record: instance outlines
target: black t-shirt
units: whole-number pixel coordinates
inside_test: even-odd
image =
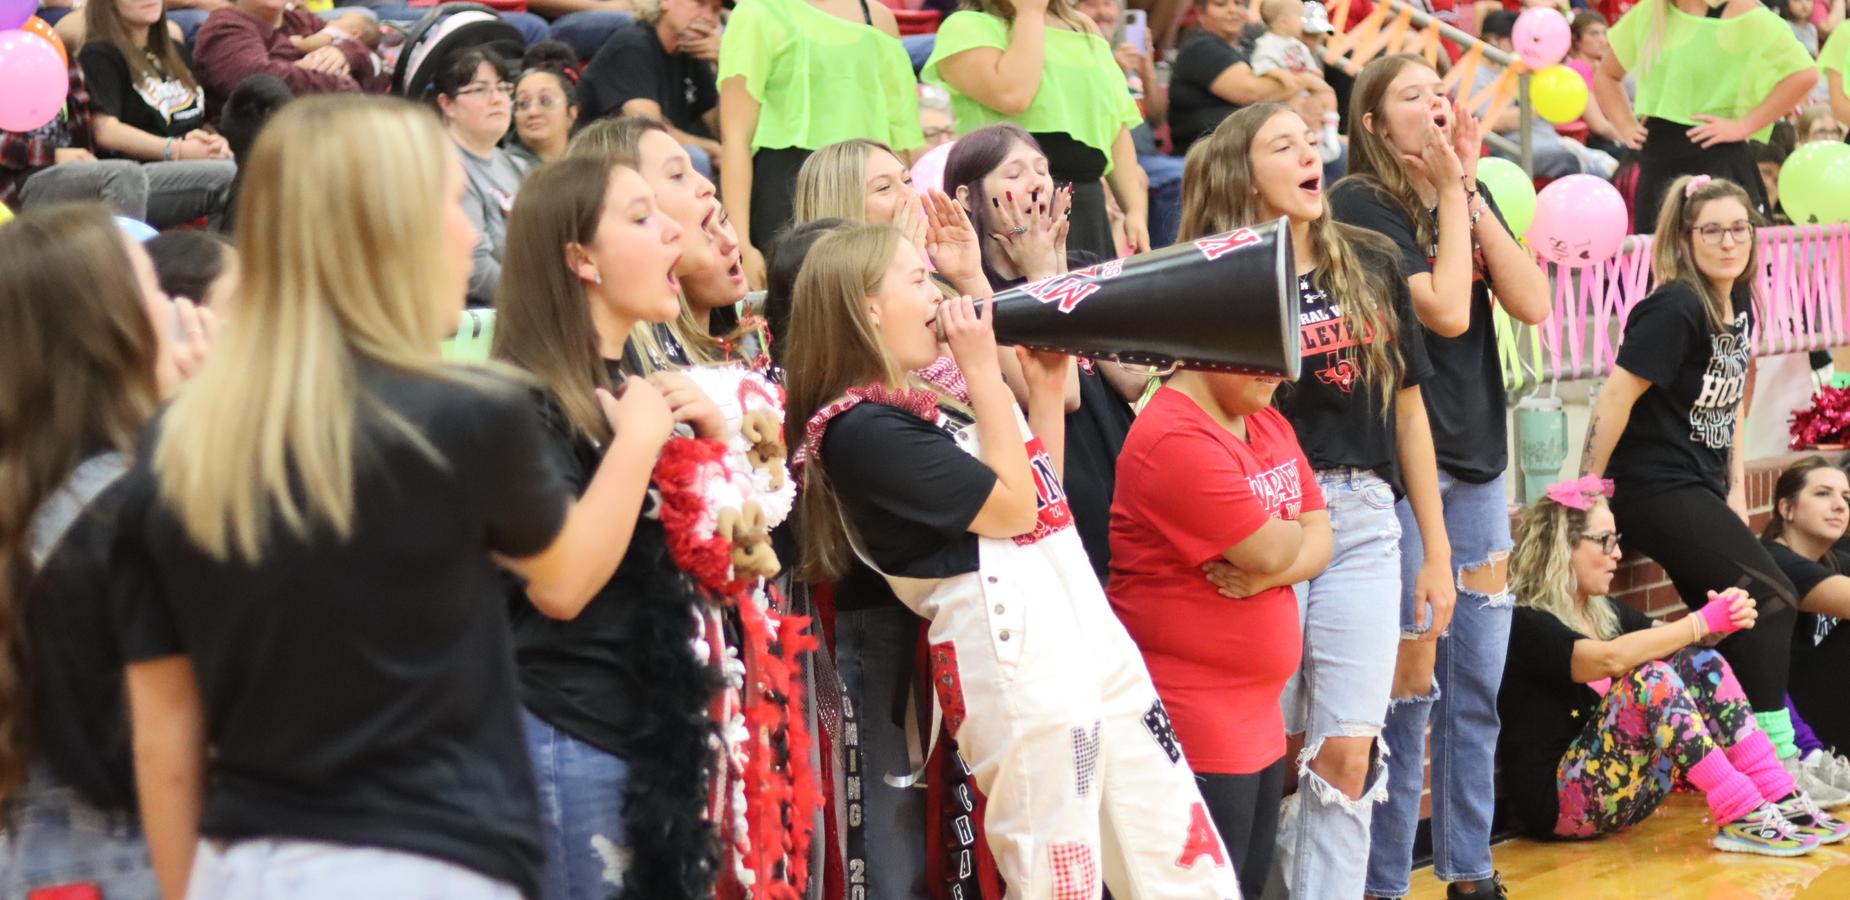
[[[101,40],[86,42],[77,55],[96,112],[112,116],[126,124],[159,137],[182,137],[205,124],[205,91],[195,83],[191,88],[169,71],[163,79],[147,79],[137,84],[124,55],[114,44]]]
[[[1211,89],[1214,80],[1233,65],[1248,65],[1251,46],[1247,43],[1232,45],[1207,33],[1198,33],[1180,47],[1171,72],[1168,118],[1177,155],[1184,154],[1192,143],[1209,133],[1226,117],[1241,107],[1217,96]]]
[[[716,106],[718,98],[714,69],[704,61],[683,53],[668,54],[653,27],[639,22],[614,33],[590,60],[581,77],[580,92],[581,118],[586,121],[620,115],[623,104],[632,99],[653,100],[660,106],[664,119],[678,129],[699,136],[710,136],[701,117]]]
[[[24,595],[25,676],[31,698],[33,758],[49,765],[59,781],[76,789],[89,804],[102,810],[133,810],[137,806],[123,685],[123,657],[116,637],[110,603],[110,558],[122,495],[120,477],[131,460],[119,454],[108,454],[88,459],[34,516],[32,553],[37,564]]]
[[[1398,497],[1404,493],[1398,465],[1397,425],[1394,404],[1384,413],[1377,388],[1361,379],[1360,357],[1362,345],[1372,342],[1372,335],[1356,336],[1340,304],[1331,301],[1311,273],[1300,276],[1300,344],[1304,365],[1298,381],[1279,390],[1275,403],[1290,421],[1313,470],[1347,467],[1370,470],[1389,483]],[[1406,285],[1393,258],[1365,250],[1359,260],[1365,267],[1385,273],[1391,294],[1388,302],[1397,325],[1396,350],[1403,366],[1399,389],[1425,384],[1433,373]]]
[[[144,441],[144,458],[129,475],[113,561],[112,599],[126,659],[131,662],[184,654],[190,658],[203,701],[210,756],[200,833],[215,838],[281,837],[390,848],[448,860],[537,896],[542,858],[536,793],[523,740],[503,577],[489,554],[527,557],[547,547],[561,529],[571,493],[544,446],[542,426],[522,389],[480,389],[366,364],[359,369],[359,390],[418,431],[441,458],[436,459],[371,414],[356,425],[353,522],[347,540],[322,532],[301,540],[276,521],[263,559],[254,565],[216,561],[190,542],[176,515],[166,507],[148,461],[160,421]]]
[[[1519,606],[1513,612],[1507,658],[1497,704],[1502,724],[1497,738],[1504,797],[1522,832],[1537,838],[1551,838],[1560,807],[1555,776],[1561,757],[1592,720],[1602,698],[1589,686],[1572,680],[1571,663],[1574,643],[1588,638],[1541,609]],[[1615,608],[1622,634],[1651,627],[1651,619],[1622,604],[1604,599]]]
[[[996,484],[996,473],[958,444],[959,435],[974,440],[974,423],[949,415],[943,427],[902,409],[865,401],[829,421],[819,452],[828,478],[866,554],[886,574],[923,579],[942,579],[979,570],[978,537],[968,530]]]
[[[625,724],[634,710],[634,698],[649,685],[631,682],[624,658],[627,643],[646,630],[639,617],[650,613],[638,599],[648,591],[661,589],[660,577],[672,571],[664,531],[650,499],[645,505],[618,570],[575,618],[564,622],[545,615],[532,605],[522,584],[514,584],[509,603],[523,704],[534,714],[568,734],[615,756],[632,756]],[[603,449],[575,430],[555,402],[536,394],[549,453],[575,493],[582,495],[602,460]],[[621,383],[625,373],[618,365],[607,363],[613,383]]]
[[[1605,474],[1615,482],[1615,498],[1640,499],[1678,487],[1703,486],[1725,498],[1738,407],[1745,388],[1751,357],[1749,334],[1753,320],[1752,304],[1745,294],[1733,297],[1735,313],[1731,326],[1720,334],[1711,332],[1703,298],[1687,284],[1673,282],[1659,287],[1630,311],[1615,364],[1652,384],[1633,405],[1627,424],[1612,453]]]
[[[1083,546],[1101,584],[1109,577],[1110,541],[1110,511],[1115,489],[1117,462],[1135,413],[1088,360],[1081,360],[1078,375],[1081,407],[1067,414],[1062,484]]]
[[[1421,390],[1426,404],[1439,467],[1463,482],[1484,484],[1499,476],[1507,466],[1507,422],[1506,399],[1487,274],[1480,258],[1474,261],[1468,329],[1457,337],[1444,337],[1425,331],[1425,341],[1432,374]],[[1391,240],[1400,251],[1401,275],[1406,278],[1431,272],[1436,248],[1419,246],[1414,223],[1400,207],[1368,182],[1347,178],[1332,189],[1329,201],[1336,220],[1376,231]],[[1492,215],[1503,218],[1487,191],[1484,196]]]
[[[1835,571],[1823,562],[1806,558],[1784,545],[1769,541],[1766,546],[1771,557],[1795,589],[1795,596],[1802,598],[1828,578],[1850,572],[1850,559],[1841,551],[1833,549]],[[1791,658],[1792,671],[1798,672],[1810,670],[1822,652],[1821,644],[1843,621],[1837,617],[1801,611],[1793,631]]]

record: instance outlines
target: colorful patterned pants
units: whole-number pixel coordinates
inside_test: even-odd
[[[1686,771],[1710,753],[1731,745],[1754,730],[1753,712],[1726,662],[1715,650],[1684,648],[1665,660],[1647,662],[1614,679],[1594,717],[1564,755],[1557,770],[1559,814],[1554,833],[1566,837],[1585,837],[1622,830],[1643,820],[1656,809]]]

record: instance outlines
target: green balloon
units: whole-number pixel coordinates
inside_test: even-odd
[[[1781,205],[1794,224],[1828,224],[1850,222],[1850,145],[1839,142],[1820,142],[1802,144],[1787,160],[1781,169],[1778,182]]]
[[[441,345],[442,356],[447,360],[458,362],[484,362],[488,361],[494,330],[495,312],[488,309],[472,309],[462,312],[458,332]]]
[[[1520,237],[1524,235],[1532,221],[1536,210],[1536,193],[1532,179],[1517,164],[1503,158],[1489,157],[1478,161],[1477,181],[1492,197],[1513,235]]]

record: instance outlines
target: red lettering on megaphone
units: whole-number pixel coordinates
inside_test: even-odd
[[[1085,280],[1076,273],[1068,273],[1026,285],[1021,290],[1043,303],[1056,304],[1061,312],[1070,314],[1079,303],[1098,290],[1098,285]]]
[[[1226,234],[1199,239],[1194,243],[1209,261],[1213,261],[1235,250],[1260,242],[1261,238],[1252,230],[1243,228]]]

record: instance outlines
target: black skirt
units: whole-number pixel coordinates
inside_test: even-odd
[[[753,154],[753,187],[751,192],[750,243],[768,258],[775,239],[792,223],[794,212],[794,191],[799,170],[813,151],[801,148],[760,149]]]
[[[1680,176],[1703,174],[1732,181],[1745,189],[1755,209],[1763,218],[1768,214],[1767,201],[1757,167],[1745,142],[1719,144],[1704,148],[1691,141],[1686,133],[1693,126],[1662,119],[1651,119],[1646,122],[1647,138],[1641,151],[1633,207],[1633,233],[1653,234],[1668,186]]]

